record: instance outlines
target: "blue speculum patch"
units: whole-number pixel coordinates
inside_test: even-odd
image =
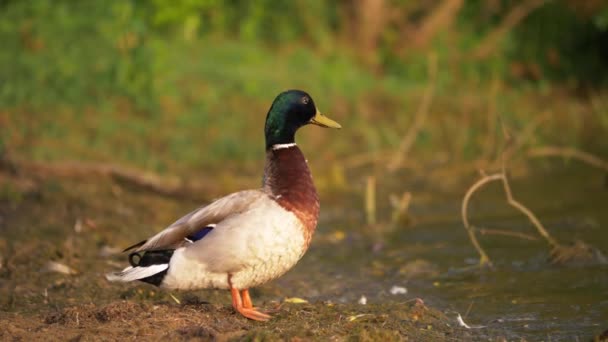
[[[188,236],[187,239],[188,239],[194,242],[195,241],[197,241],[205,237],[209,232],[213,230],[213,227],[206,227],[202,229],[194,234]]]

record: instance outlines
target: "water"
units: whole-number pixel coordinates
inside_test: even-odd
[[[389,229],[380,227],[363,227],[362,203],[357,200],[353,204],[351,219],[342,212],[326,213],[313,248],[299,267],[313,269],[320,275],[332,274],[330,288],[310,286],[318,289],[307,293],[318,298],[354,303],[362,294],[371,302],[405,301],[417,297],[432,305],[443,309],[455,320],[460,313],[469,325],[483,326],[490,331],[498,332],[510,339],[523,338],[531,340],[587,340],[608,329],[608,266],[599,260],[554,266],[548,259],[550,248],[524,216],[507,205],[501,187],[495,184],[475,195],[469,209],[472,223],[479,227],[521,232],[536,237],[536,241],[496,235],[478,237],[495,266],[491,271],[466,267],[476,264],[478,256],[467,237],[460,216],[460,202],[463,192],[452,194],[421,194],[425,185],[420,186],[419,197],[432,199],[417,205],[414,191],[411,214],[416,224]],[[608,191],[603,183],[603,175],[595,170],[577,168],[575,172],[554,172],[527,177],[512,184],[515,198],[533,210],[552,235],[563,245],[580,240],[608,254]],[[392,295],[388,292],[393,285],[404,286],[409,292],[405,295]],[[321,275],[308,282],[327,282]],[[377,216],[390,217],[385,207]],[[345,239],[337,241],[341,233],[345,232]]]

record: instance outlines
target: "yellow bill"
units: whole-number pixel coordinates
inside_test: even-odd
[[[311,120],[310,123],[323,127],[334,128],[340,129],[341,125],[335,121],[325,116],[320,112],[319,113],[318,109],[315,115]]]

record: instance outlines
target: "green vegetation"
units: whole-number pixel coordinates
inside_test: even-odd
[[[153,1],[4,1],[0,1],[0,39],[4,47],[0,53],[0,150],[33,160],[71,160],[108,161],[163,172],[182,174],[217,168],[218,161],[256,171],[261,159],[263,116],[276,93],[287,88],[302,88],[312,93],[320,108],[345,124],[341,139],[326,139],[323,132],[301,133],[311,150],[321,150],[322,145],[332,146],[319,161],[345,157],[355,153],[382,153],[394,151],[411,125],[428,82],[436,84],[427,119],[418,133],[413,153],[423,161],[447,154],[449,160],[468,160],[493,157],[497,150],[498,116],[516,133],[536,122],[538,126],[528,144],[578,145],[596,152],[608,147],[607,143],[594,138],[608,130],[608,105],[603,98],[608,68],[608,7],[601,1],[512,1],[471,2],[451,1],[385,1],[376,2],[270,1],[157,0]],[[437,77],[429,82],[429,56],[437,57]]]

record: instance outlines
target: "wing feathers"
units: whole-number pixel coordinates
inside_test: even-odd
[[[223,197],[204,207],[199,208],[181,218],[165,229],[142,243],[134,245],[135,252],[173,248],[177,248],[183,241],[187,237],[212,224],[219,223],[226,218],[232,215],[244,212],[252,207],[257,201],[268,197],[268,195],[261,190],[246,190]]]

